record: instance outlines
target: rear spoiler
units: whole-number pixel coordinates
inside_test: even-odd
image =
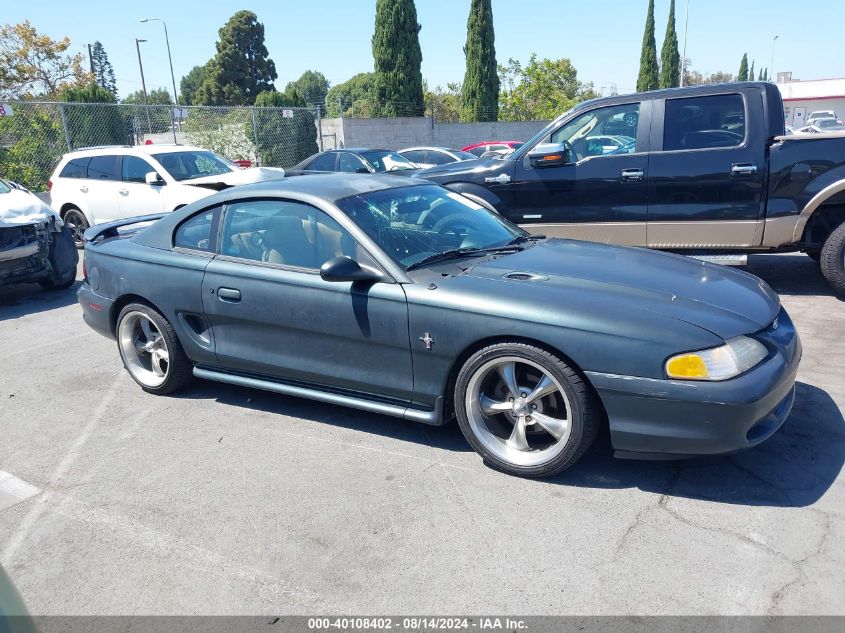
[[[87,229],[84,234],[84,242],[95,242],[110,238],[117,237],[119,233],[118,229],[140,223],[156,221],[170,214],[168,213],[159,213],[133,217],[108,223],[98,224]]]

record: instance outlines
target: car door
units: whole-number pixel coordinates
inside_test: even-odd
[[[87,178],[80,182],[79,187],[89,216],[89,221],[93,224],[112,221],[120,218],[120,195],[118,191],[123,185],[121,178],[121,159],[119,155],[108,154],[92,156],[87,169]]]
[[[762,95],[758,92],[738,92],[668,99],[655,103],[655,125],[649,171],[648,245],[655,248],[677,248],[681,249],[747,247],[761,242],[765,209],[764,184],[767,178],[765,117],[750,117],[749,112],[763,112]]]
[[[598,107],[576,115],[538,143],[568,143],[571,148],[571,158],[563,165],[534,167],[529,158],[530,149],[523,152],[516,165],[513,178],[514,212],[511,218],[529,231],[556,237],[565,237],[620,244],[645,245],[648,193],[646,180],[649,168],[648,150],[650,119],[650,101],[622,103]],[[621,129],[631,141],[613,151],[607,151],[601,139],[609,135],[617,135]]]
[[[145,178],[147,173],[158,171],[150,163],[140,157],[125,154],[122,159],[121,177],[123,186],[118,189],[121,217],[128,217],[173,210],[165,208],[164,186],[147,184]]]
[[[363,263],[377,265],[338,222],[323,211],[305,203],[279,199],[246,199],[226,205],[218,253],[208,267],[203,281],[204,312],[211,325],[218,362],[226,369],[362,393],[376,394],[404,402],[411,400],[413,386],[406,297],[402,285],[391,283],[359,284],[323,281],[318,270],[325,261],[344,253]]]

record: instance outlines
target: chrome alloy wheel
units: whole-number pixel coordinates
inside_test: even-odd
[[[572,433],[571,406],[565,391],[561,384],[540,365],[524,358],[513,356],[493,359],[482,366],[473,374],[468,384],[465,400],[468,422],[475,435],[485,448],[504,461],[517,466],[537,466],[549,462],[564,450]]]
[[[118,338],[121,355],[127,369],[136,380],[144,386],[151,388],[156,388],[163,384],[167,378],[170,366],[170,355],[166,341],[153,321],[145,314],[139,311],[132,311],[125,315],[119,324]]]

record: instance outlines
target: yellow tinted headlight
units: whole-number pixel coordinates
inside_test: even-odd
[[[767,350],[760,342],[748,337],[742,336],[729,340],[725,345],[707,350],[677,355],[667,360],[665,367],[666,374],[669,378],[691,380],[707,380],[714,381],[730,379],[741,374],[755,366],[767,356]]]

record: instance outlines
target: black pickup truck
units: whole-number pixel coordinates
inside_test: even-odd
[[[786,137],[783,104],[777,87],[771,83],[752,82],[673,89],[591,100],[560,116],[509,157],[447,164],[417,174],[469,197],[535,233],[682,252],[725,263],[743,264],[748,253],[802,251],[820,262],[824,276],[838,293],[845,294],[845,133]]]

